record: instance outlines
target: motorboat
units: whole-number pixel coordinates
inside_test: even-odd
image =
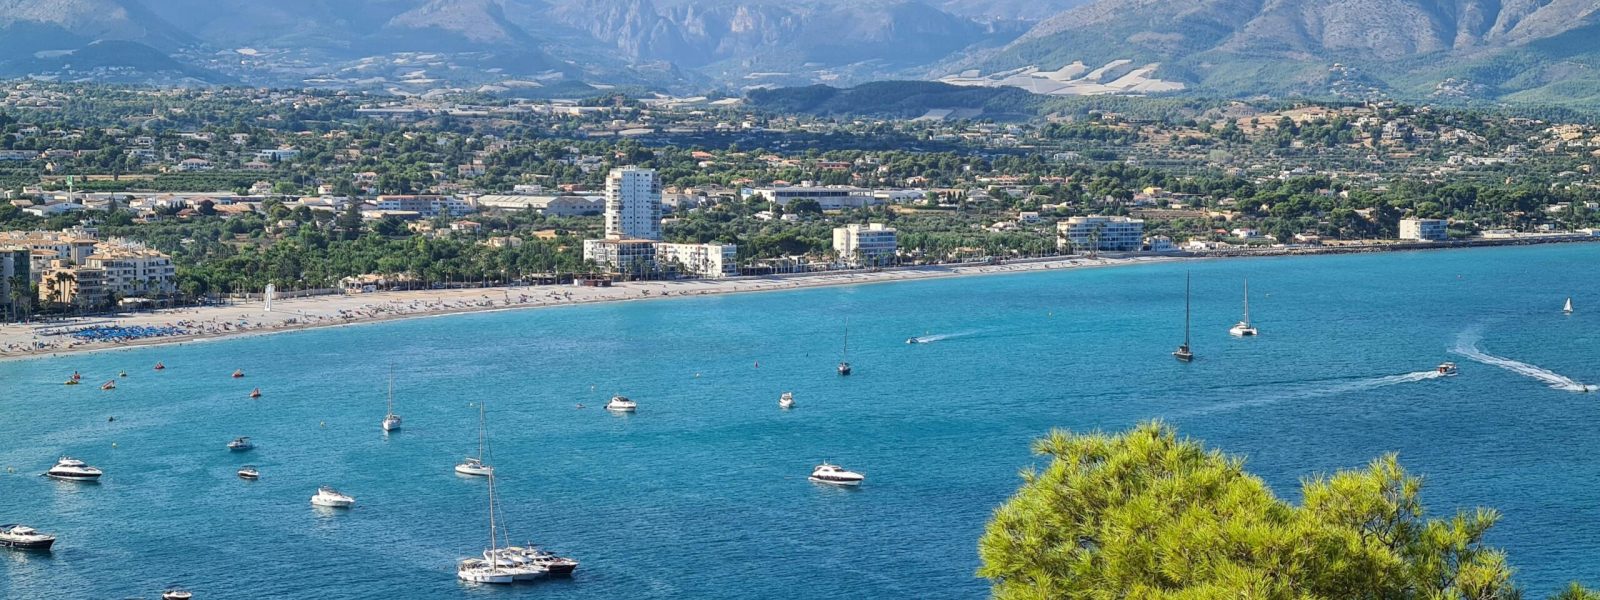
[[[262,393],[258,387],[250,391],[249,397],[253,399],[260,398],[262,395]]]
[[[792,392],[784,392],[780,397],[778,405],[783,409],[791,409],[795,404],[794,398]]]
[[[625,396],[617,395],[612,397],[610,401],[606,404],[604,408],[609,411],[618,412],[635,412],[638,404]]]
[[[1458,369],[1456,363],[1452,362],[1446,362],[1441,364],[1437,368],[1437,372],[1442,376],[1452,376],[1458,374]]]
[[[248,436],[240,436],[227,444],[227,448],[231,451],[245,451],[253,449],[255,447]]]
[[[317,506],[335,508],[347,508],[353,506],[355,499],[336,490],[328,486],[322,486],[310,500],[312,505]]]
[[[240,468],[237,472],[239,478],[249,480],[256,480],[260,478],[259,470],[255,466],[247,465]]]
[[[485,558],[494,562],[496,566],[511,573],[514,581],[526,581],[538,579],[549,573],[548,569],[540,564],[536,564],[534,558],[523,552],[521,548],[510,547],[485,550]]]
[[[105,382],[100,386],[100,390],[112,390],[116,389],[116,380],[109,380]]]
[[[399,430],[402,425],[402,418],[394,412],[393,399],[393,376],[391,372],[388,391],[387,409],[386,414],[381,423],[382,431],[389,432]]]
[[[574,559],[560,556],[538,548],[535,546],[529,545],[524,547],[512,547],[508,549],[519,551],[533,564],[544,567],[551,576],[570,576],[580,564]]]
[[[864,480],[864,475],[859,473],[846,470],[841,467],[824,462],[814,468],[808,479],[813,482],[836,485],[853,486],[861,484]]]
[[[906,340],[906,344],[915,344],[922,343],[920,339],[916,337],[911,337]]]
[[[476,476],[490,476],[493,472],[493,467],[483,463],[481,459],[476,457],[468,457],[461,463],[455,466],[455,472],[463,475]]]
[[[191,600],[193,596],[191,592],[180,588],[173,588],[164,591],[162,595],[162,600]]]
[[[4,547],[29,550],[49,550],[56,540],[55,536],[43,533],[26,526],[17,524],[2,524],[0,528],[0,547]]]
[[[61,457],[56,464],[44,474],[49,477],[62,480],[89,481],[97,480],[104,473],[100,470],[81,461],[70,457]]]
[[[127,372],[125,371],[120,371],[119,373],[119,377],[124,378],[128,377],[127,376]]]
[[[1258,332],[1257,328],[1253,326],[1250,320],[1248,288],[1248,280],[1244,281],[1244,301],[1243,316],[1242,320],[1229,329],[1230,336],[1241,337],[1256,336]]]
[[[244,372],[240,369],[236,369],[231,376],[233,378],[244,378]]]

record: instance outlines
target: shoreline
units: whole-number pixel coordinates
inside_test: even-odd
[[[1380,246],[1341,246],[1237,252],[1091,257],[1075,255],[1015,260],[999,264],[984,263],[900,267],[874,271],[825,272],[722,279],[624,282],[608,287],[578,287],[562,285],[425,290],[326,295],[274,300],[274,312],[266,312],[260,300],[229,305],[168,309],[122,316],[88,317],[48,324],[0,324],[0,362],[165,345],[178,345],[309,330],[375,324],[399,320],[629,301],[653,300],[990,275],[1221,259],[1375,253],[1571,243],[1600,240],[1587,238],[1552,238],[1483,244],[1396,244]],[[81,341],[70,335],[38,336],[38,330],[94,323],[124,327],[179,327],[198,330],[180,335],[146,337],[124,341]]]
[[[88,317],[47,324],[0,324],[0,361],[15,361],[166,345],[178,345],[318,329],[368,325],[408,319],[608,303],[765,292],[988,275],[1121,266],[1205,259],[1193,256],[1069,257],[1022,259],[1012,263],[902,267],[877,271],[832,272],[705,280],[622,282],[609,287],[588,288],[563,285],[398,291],[331,295],[275,300],[273,312],[264,312],[264,302],[254,301],[222,306],[190,307],[119,316]],[[87,325],[91,323],[122,327],[197,327],[201,330],[179,335],[148,337],[119,342],[78,340],[70,335],[38,336],[36,330]],[[42,340],[44,347],[31,347]]]

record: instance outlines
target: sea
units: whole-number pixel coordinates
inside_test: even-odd
[[[0,551],[0,597],[35,600],[153,598],[174,585],[208,598],[982,598],[988,593],[975,548],[988,518],[1019,487],[1019,472],[1044,463],[1028,447],[1052,429],[1119,431],[1154,418],[1239,457],[1284,499],[1299,502],[1299,481],[1397,453],[1404,467],[1424,477],[1423,500],[1434,517],[1482,506],[1503,514],[1487,541],[1507,551],[1519,585],[1540,598],[1574,580],[1600,585],[1600,392],[1600,307],[1600,244],[1176,262],[457,315],[0,363],[0,523],[23,523],[60,536],[51,554]],[[478,451],[479,406],[483,406],[502,534],[581,560],[575,577],[498,587],[459,583],[454,565],[489,544],[487,481],[454,474],[452,466]],[[65,454],[106,470],[100,483],[58,482],[39,475]],[[808,483],[809,470],[824,460],[867,475],[858,490]],[[1192,365],[1169,355],[1184,337],[1185,277],[1192,281]],[[308,499],[324,484],[357,498],[349,510],[314,509]],[[1231,338],[1247,279],[1257,338]],[[403,430],[386,435],[380,428],[391,378]],[[601,407],[615,393],[638,401],[636,414],[610,414]],[[232,453],[224,446],[237,436],[251,436],[255,450]],[[260,468],[257,482],[235,477],[245,463]],[[1434,375],[1445,361],[1460,363],[1457,377]],[[847,378],[834,371],[843,356],[855,367]],[[793,392],[797,407],[779,410],[783,392]],[[61,385],[76,370],[87,385]]]

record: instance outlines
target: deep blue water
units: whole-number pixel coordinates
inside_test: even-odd
[[[692,598],[983,597],[988,585],[976,577],[976,541],[991,510],[1015,490],[1032,440],[1054,427],[1120,429],[1158,416],[1215,446],[1240,454],[1285,497],[1298,500],[1298,480],[1398,451],[1405,466],[1426,476],[1425,500],[1437,515],[1483,504],[1505,513],[1490,540],[1508,551],[1521,583],[1539,597],[1574,579],[1600,584],[1600,436],[1600,395],[1557,390],[1538,378],[1451,353],[1476,336],[1480,350],[1586,383],[1600,383],[1600,245],[1217,261],[969,278],[478,314],[0,364],[0,522],[24,522],[62,536],[52,555],[0,552],[0,597],[40,599],[152,597],[169,584],[187,585],[200,598],[326,597],[331,598]],[[574,580],[480,589],[456,582],[454,560],[480,552],[486,541],[484,481],[457,477],[451,465],[476,448],[477,401],[486,401],[498,489],[513,538],[533,540],[584,561]],[[56,482],[37,477],[62,453],[82,458],[109,472],[98,486]],[[805,482],[810,466],[826,458],[869,475],[860,490],[829,489]],[[1184,272],[1193,273],[1196,363],[1179,365],[1168,354],[1181,338]],[[330,516],[311,509],[307,498],[324,482],[358,497],[357,508]],[[1259,339],[1230,339],[1244,277],[1249,278]],[[406,429],[386,438],[379,429],[390,365]],[[117,391],[59,385],[76,368],[92,383],[129,371]],[[847,315],[855,375],[842,379],[833,372]],[[641,402],[636,416],[609,415],[598,407],[616,391]],[[1447,359],[1462,363],[1460,376],[1448,379],[1411,378]],[[251,435],[259,448],[242,456],[223,448],[236,435]],[[261,481],[241,482],[233,473],[244,462],[261,466]],[[790,389],[800,406],[782,413],[775,400]],[[906,345],[907,336],[948,335],[932,344]],[[1563,317],[1558,308],[1570,294],[1579,312]]]

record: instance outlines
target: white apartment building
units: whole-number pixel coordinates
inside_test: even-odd
[[[634,276],[642,276],[655,270],[656,262],[656,242],[652,240],[634,239],[593,239],[584,241],[584,259],[619,272],[628,273]]]
[[[1058,223],[1058,249],[1065,250],[1084,251],[1093,250],[1119,252],[1139,251],[1143,246],[1143,221],[1126,217],[1108,216],[1086,216],[1084,217],[1073,217]]]
[[[395,211],[414,212],[426,219],[440,216],[460,216],[473,212],[475,207],[457,198],[434,195],[382,195],[377,197],[377,211]]]
[[[874,223],[867,225],[853,224],[833,229],[833,248],[843,262],[854,265],[880,265],[888,263],[896,256],[898,248],[896,230],[881,223]]]
[[[791,186],[785,187],[758,188],[750,191],[749,197],[758,197],[785,207],[792,202],[800,200],[815,200],[823,210],[837,210],[845,208],[857,208],[884,204],[888,202],[888,197],[882,198],[875,196],[871,190],[847,186]]]
[[[605,234],[607,239],[615,240],[632,239],[661,240],[661,184],[656,170],[631,167],[622,167],[611,171],[607,179],[605,210]]]
[[[656,262],[665,269],[675,267],[682,273],[705,278],[720,278],[738,275],[737,260],[737,246],[733,244],[684,244],[662,243],[656,245]]]
[[[1441,241],[1448,240],[1447,226],[1448,222],[1442,219],[1422,219],[1410,218],[1399,221],[1399,238],[1403,240],[1434,241]]]
[[[175,268],[169,257],[157,251],[133,244],[113,245],[102,244],[85,262],[85,266],[105,271],[104,284],[106,293],[119,293],[125,297],[167,294],[175,291]]]

